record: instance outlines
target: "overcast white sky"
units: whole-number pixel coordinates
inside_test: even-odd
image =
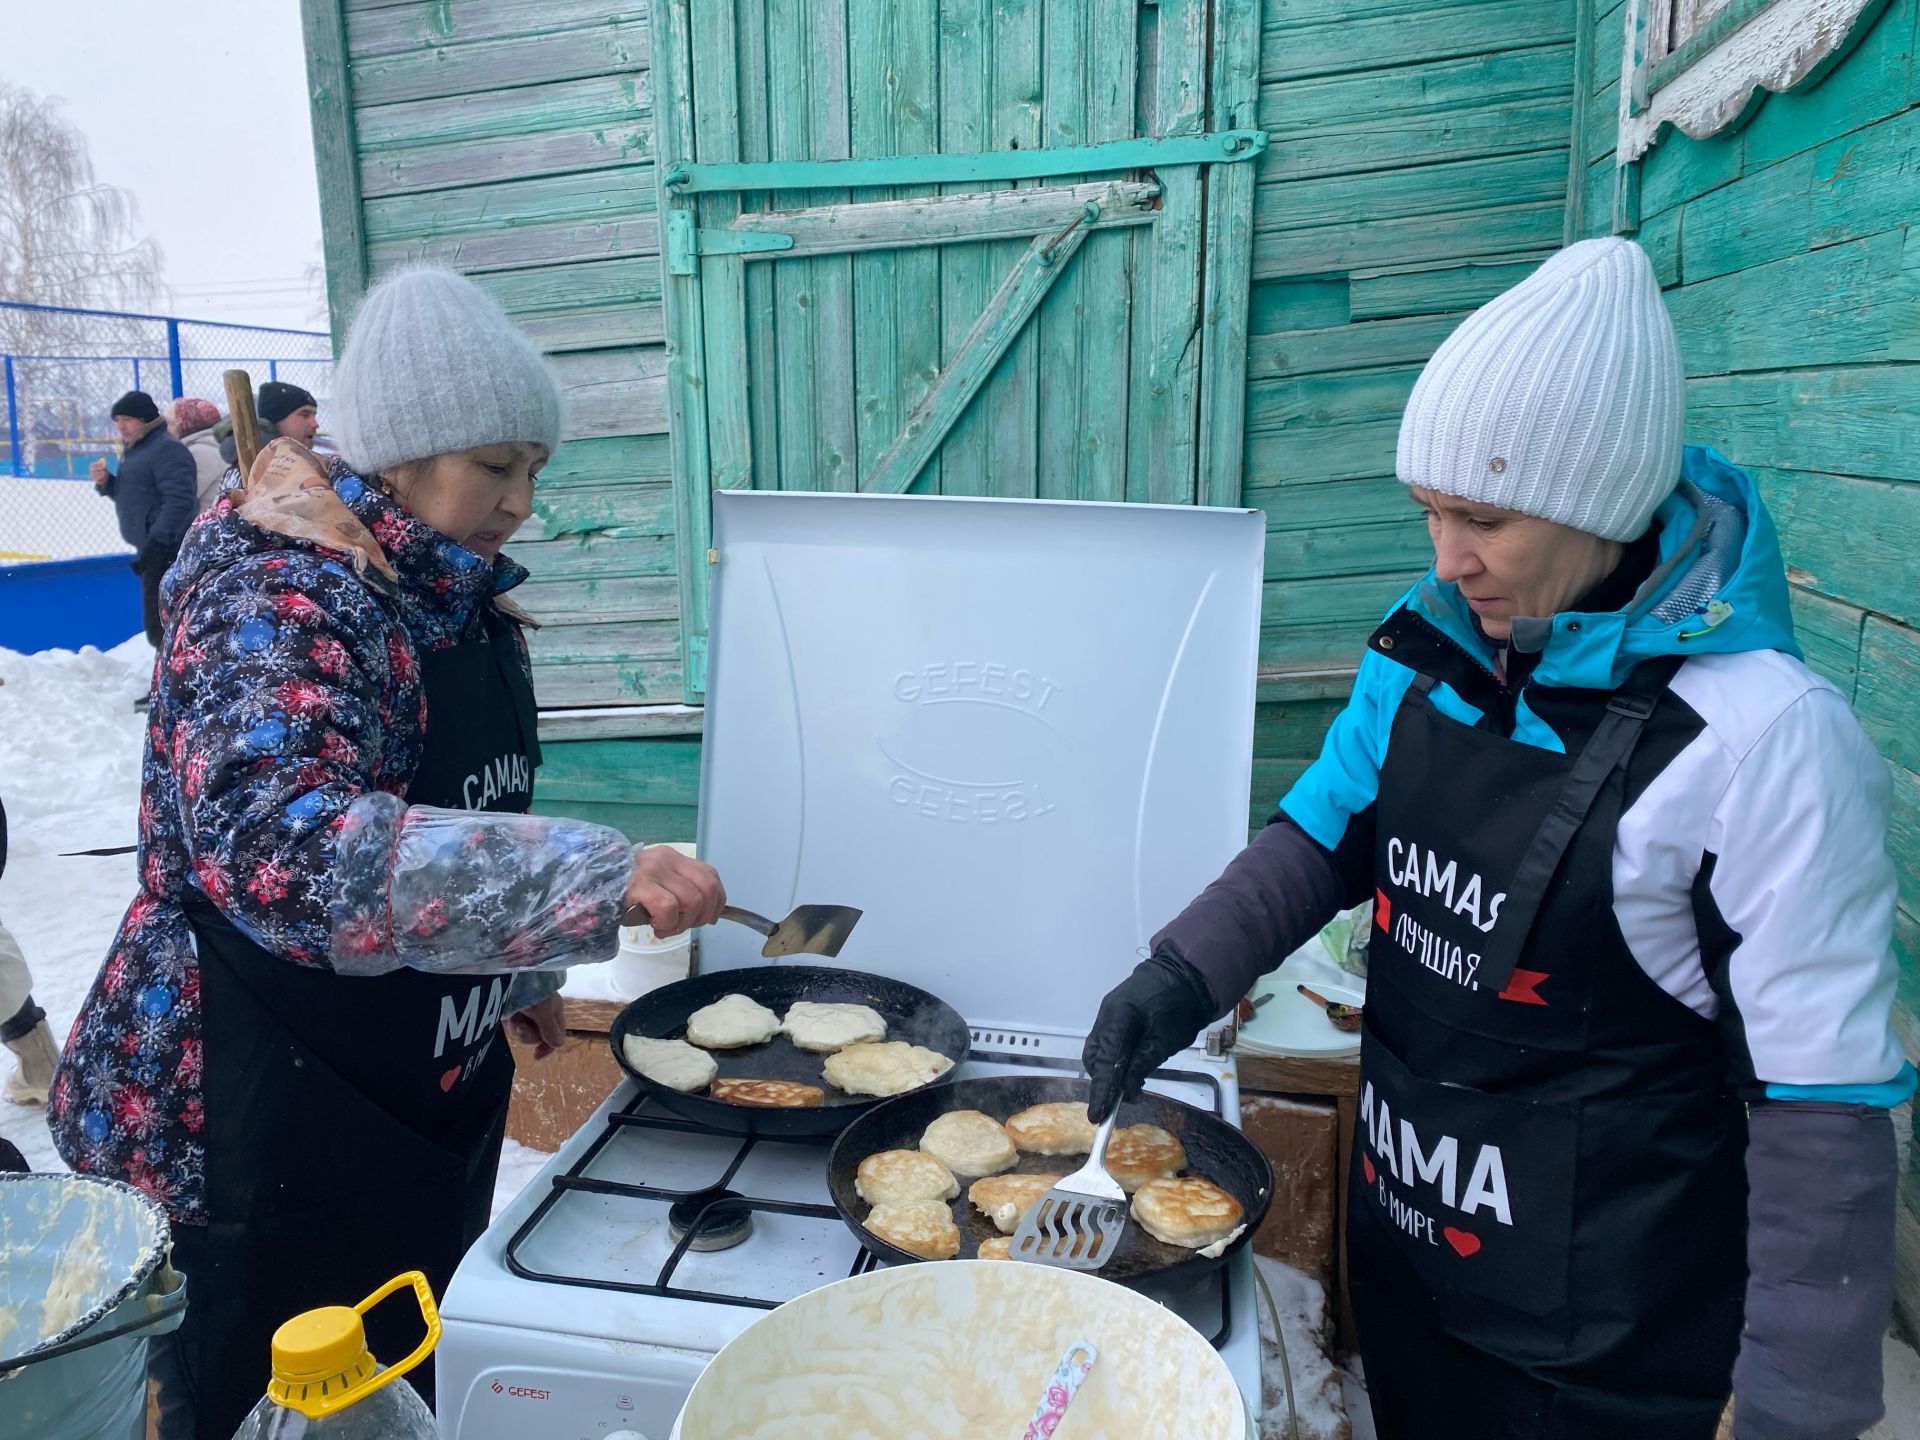
[[[143,226],[163,247],[172,294],[168,314],[323,330],[324,291],[307,285],[306,270],[320,261],[320,227],[298,0],[194,0],[160,7],[150,0],[0,0],[0,76],[37,94],[63,98],[65,112],[88,137],[97,177],[134,193]]]

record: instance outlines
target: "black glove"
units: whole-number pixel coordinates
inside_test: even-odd
[[[1215,1003],[1203,978],[1191,965],[1164,949],[1139,964],[1129,977],[1105,996],[1083,1051],[1083,1064],[1091,1078],[1089,1117],[1096,1125],[1116,1108],[1122,1098],[1138,1093],[1148,1074],[1187,1045],[1217,1014]]]

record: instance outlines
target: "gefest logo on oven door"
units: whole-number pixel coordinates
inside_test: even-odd
[[[497,1379],[490,1383],[490,1388],[495,1395],[504,1395],[511,1398],[544,1401],[550,1399],[551,1391],[547,1389],[520,1385],[505,1385]]]

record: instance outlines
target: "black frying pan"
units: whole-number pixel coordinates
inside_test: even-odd
[[[631,1034],[657,1039],[684,1038],[689,1015],[729,994],[742,994],[781,1015],[796,1001],[869,1005],[888,1022],[887,1038],[921,1045],[961,1063],[971,1047],[970,1029],[957,1011],[931,994],[904,982],[837,967],[782,964],[710,972],[665,985],[629,1004],[615,1020],[609,1037],[616,1061],[662,1106],[685,1118],[727,1133],[786,1136],[834,1134],[880,1102],[879,1097],[848,1095],[824,1081],[825,1055],[799,1050],[782,1034],[759,1046],[711,1051],[722,1077],[787,1080],[819,1086],[827,1094],[823,1106],[803,1108],[753,1107],[680,1092],[648,1079],[626,1061],[622,1041]]]
[[[1118,1124],[1155,1123],[1179,1138],[1189,1158],[1185,1173],[1208,1179],[1235,1197],[1245,1209],[1245,1230],[1216,1258],[1156,1240],[1130,1218],[1114,1256],[1097,1273],[1101,1278],[1131,1285],[1190,1282],[1214,1270],[1258,1228],[1272,1200],[1273,1174],[1266,1156],[1237,1129],[1210,1113],[1151,1092],[1121,1105]],[[1087,1099],[1088,1081],[1053,1077],[1010,1075],[966,1079],[888,1099],[849,1125],[835,1142],[829,1158],[828,1185],[841,1216],[864,1246],[888,1262],[915,1263],[922,1259],[870,1234],[861,1223],[870,1208],[854,1188],[858,1164],[870,1154],[891,1149],[916,1149],[927,1126],[942,1113],[973,1108],[1001,1121],[1034,1104]],[[1001,1233],[967,1199],[968,1179],[952,1205],[961,1237],[959,1258],[974,1258],[980,1242]],[[1023,1153],[1013,1173],[1071,1173],[1085,1163],[1085,1156],[1042,1156]]]

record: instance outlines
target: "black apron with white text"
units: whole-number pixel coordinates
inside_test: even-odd
[[[318,1305],[352,1303],[404,1270],[423,1269],[438,1297],[488,1220],[514,1065],[501,1029],[509,975],[434,975],[407,969],[376,977],[352,977],[279,959],[251,941],[209,903],[188,905],[200,957],[208,1226],[185,1247],[210,1273],[197,1278],[184,1339],[195,1392],[198,1435],[225,1439],[265,1388],[271,1331],[290,1315]],[[419,655],[427,718],[424,752],[405,797],[411,804],[524,813],[539,760],[534,702],[507,622],[488,610],[479,638]],[[390,1304],[368,1316],[369,1343],[377,1358],[396,1359],[418,1343],[418,1317]],[[425,1366],[411,1378],[432,1403],[432,1376]]]
[[[1658,988],[1629,951],[1613,912],[1612,857],[1631,755],[1678,661],[1645,663],[1617,693],[1557,692],[1553,704],[1601,718],[1570,756],[1447,717],[1432,702],[1433,677],[1421,674],[1397,710],[1380,779],[1375,819],[1376,883],[1349,1228],[1354,1297],[1381,1436],[1663,1440],[1710,1436],[1730,1381],[1744,1301],[1744,1111],[1723,1080],[1721,1047],[1712,1023]]]

